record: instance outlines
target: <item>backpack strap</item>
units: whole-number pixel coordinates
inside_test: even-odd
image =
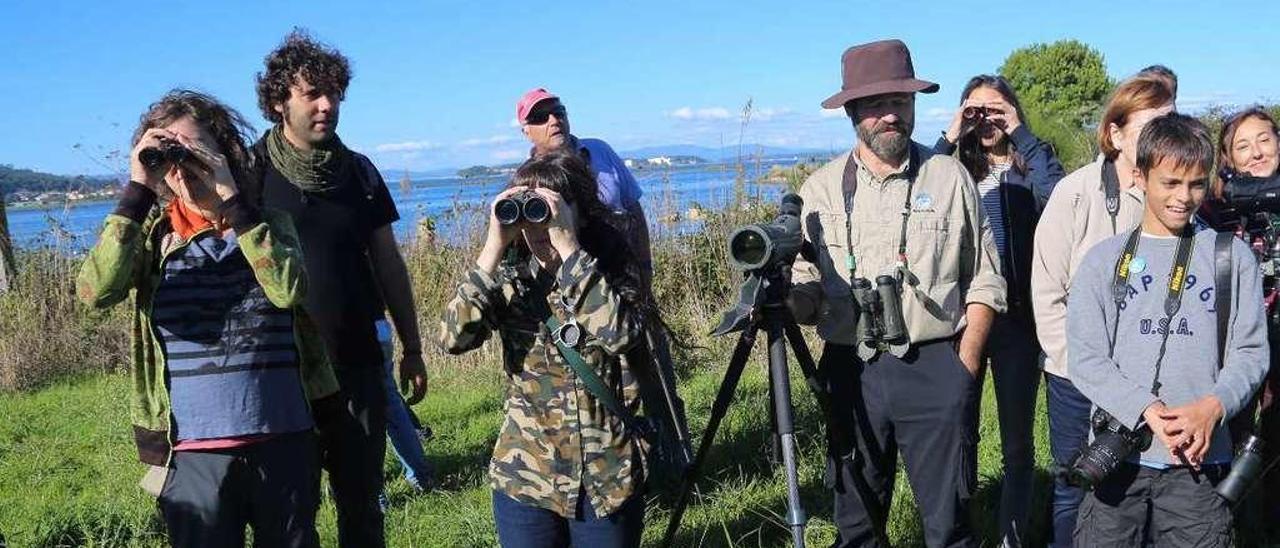
[[[1232,242],[1234,235],[1230,232],[1220,232],[1216,235],[1214,256],[1215,262],[1215,308],[1217,320],[1217,326],[1219,358],[1219,370],[1225,365],[1226,339],[1231,305],[1232,287]]]

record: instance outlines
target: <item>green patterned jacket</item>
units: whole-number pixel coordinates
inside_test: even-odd
[[[610,515],[638,491],[646,476],[648,444],[640,436],[631,434],[586,388],[560,353],[543,321],[548,309],[563,322],[576,321],[585,333],[578,349],[589,367],[593,368],[621,404],[636,415],[640,406],[639,380],[623,355],[639,338],[641,333],[626,305],[596,268],[596,260],[580,250],[566,259],[554,277],[531,264],[522,275],[509,270],[495,277],[477,269],[469,272],[444,312],[439,342],[446,351],[457,354],[479,347],[495,329],[500,335],[508,380],[504,419],[489,467],[492,487],[515,500],[573,518],[580,491],[585,493],[598,516]]]
[[[97,242],[80,268],[76,285],[78,299],[95,308],[110,307],[132,296],[134,307],[131,347],[134,392],[130,407],[135,441],[141,462],[157,466],[168,466],[172,452],[170,400],[167,388],[164,345],[153,329],[151,318],[153,296],[160,280],[163,262],[210,228],[197,233],[188,240],[179,239],[158,207],[153,209],[154,195],[131,187],[137,183],[130,183],[120,207],[105,220]],[[338,393],[338,384],[325,353],[322,339],[301,305],[305,290],[303,259],[291,218],[283,212],[266,209],[243,217],[248,223],[236,227],[241,248],[266,296],[275,306],[294,309],[294,328],[303,385],[311,402]]]

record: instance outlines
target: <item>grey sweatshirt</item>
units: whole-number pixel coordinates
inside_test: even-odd
[[[1196,234],[1180,308],[1174,317],[1160,373],[1160,395],[1150,393],[1166,315],[1164,309],[1169,274],[1179,239],[1141,235],[1131,270],[1128,294],[1117,325],[1117,307],[1111,291],[1117,261],[1127,240],[1127,233],[1102,241],[1086,254],[1074,279],[1067,309],[1068,364],[1070,377],[1077,388],[1096,405],[1133,429],[1143,422],[1142,412],[1158,399],[1170,407],[1185,405],[1213,393],[1225,409],[1225,419],[1216,427],[1205,462],[1230,462],[1233,448],[1224,421],[1238,412],[1259,386],[1268,368],[1269,356],[1260,274],[1255,258],[1243,241],[1232,240],[1232,289],[1224,366],[1219,370],[1215,304],[1214,231],[1205,230]],[[1172,465],[1168,449],[1156,437],[1139,460]],[[1116,334],[1114,357],[1108,355],[1114,329]]]

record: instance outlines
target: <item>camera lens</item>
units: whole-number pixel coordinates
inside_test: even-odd
[[[532,193],[526,197],[522,206],[524,219],[532,223],[543,223],[550,219],[551,213],[548,202],[543,198]]]
[[[770,250],[769,242],[764,233],[752,227],[747,227],[739,231],[730,238],[730,257],[741,269],[748,270],[759,268],[766,264]]]
[[[494,214],[499,223],[503,225],[509,225],[514,224],[519,221],[521,212],[520,204],[511,198],[505,198],[496,202],[494,206]]]

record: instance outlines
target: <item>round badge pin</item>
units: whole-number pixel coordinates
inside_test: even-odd
[[[1147,264],[1144,258],[1136,257],[1130,261],[1130,270],[1135,273],[1139,273],[1143,272],[1146,268]]]

